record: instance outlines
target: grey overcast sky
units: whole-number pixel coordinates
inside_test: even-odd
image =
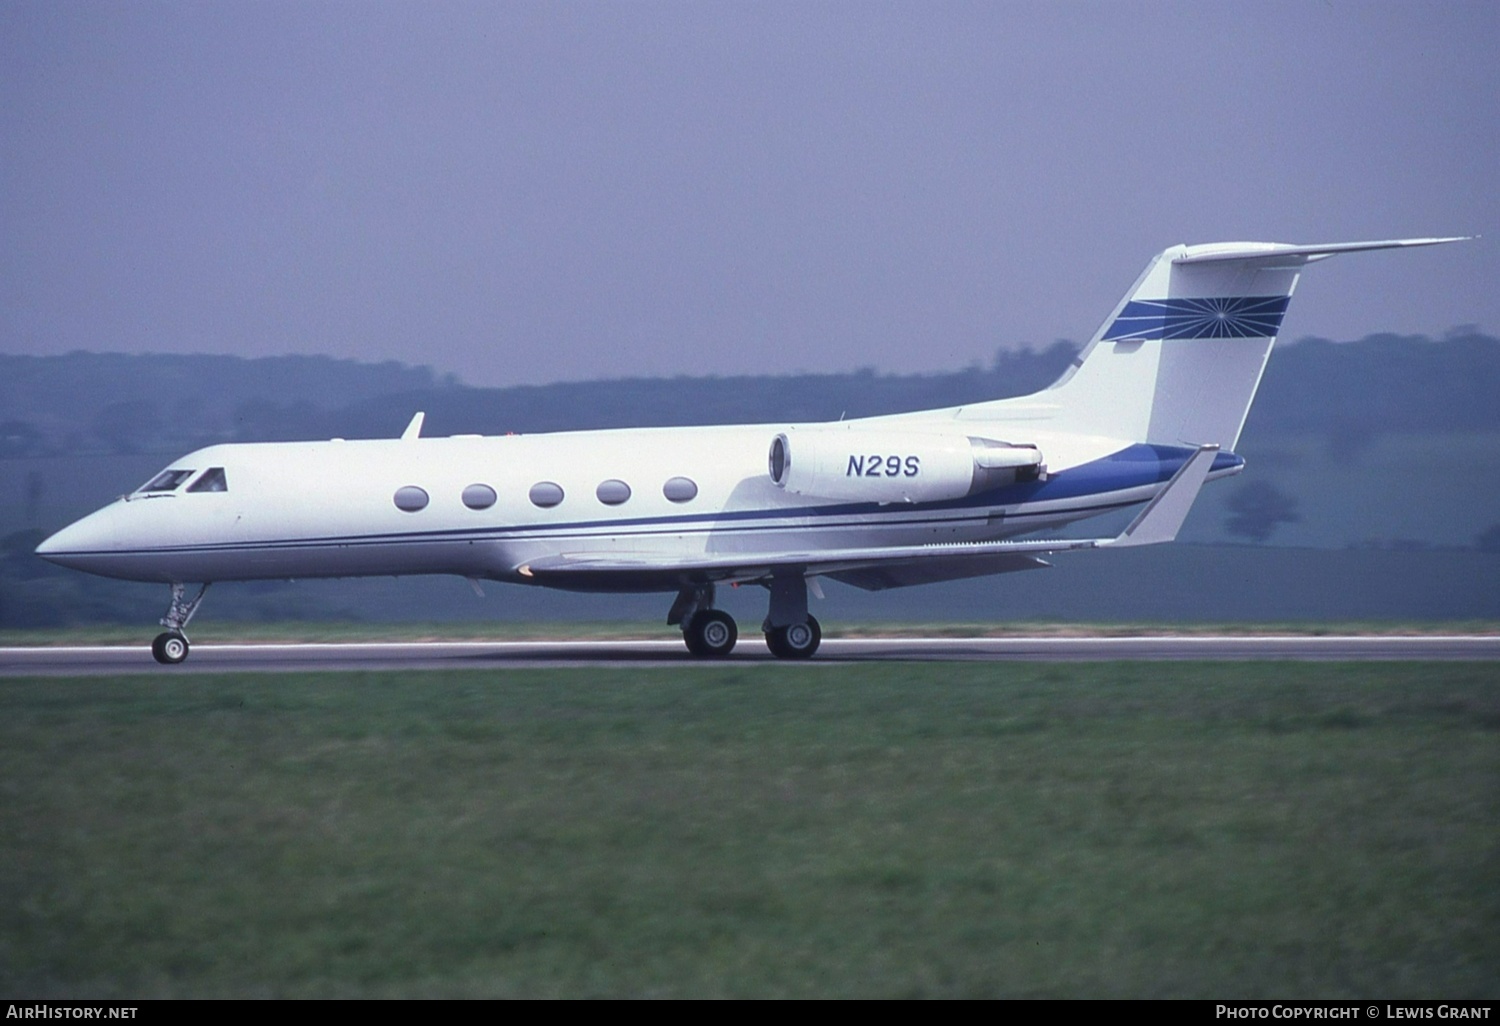
[[[4,0],[0,27],[0,350],[41,355],[68,351],[310,353],[431,364],[476,385],[624,376],[834,370],[941,371],[989,361],[998,347],[1088,338],[1154,252],[1174,243],[1245,239],[1314,242],[1480,233],[1487,239],[1442,249],[1341,257],[1308,269],[1284,332],[1347,339],[1378,331],[1435,334],[1464,323],[1500,331],[1500,5],[1494,2],[948,3],[123,2]]]

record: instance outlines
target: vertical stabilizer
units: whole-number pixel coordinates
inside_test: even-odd
[[[1438,244],[1458,238],[1400,240],[1308,246],[1246,242],[1173,247],[1154,258],[1065,376],[1042,394],[1059,408],[1053,426],[1069,431],[1165,445],[1234,449],[1304,265],[1339,253]],[[1003,401],[994,404],[994,415],[1004,417]],[[971,406],[965,416],[984,415]]]

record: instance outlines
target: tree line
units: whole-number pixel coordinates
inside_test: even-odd
[[[1044,349],[999,349],[990,365],[932,374],[882,374],[870,369],[828,374],[618,379],[507,387],[471,387],[429,368],[299,356],[259,358],[72,353],[61,357],[0,356],[0,457],[179,451],[214,442],[379,437],[398,434],[415,410],[426,410],[428,434],[532,432],[572,429],[798,420],[832,420],[946,406],[1030,393],[1056,380],[1077,354],[1077,345],[1062,340]],[[1342,344],[1312,337],[1279,347],[1269,364],[1247,430],[1319,432],[1354,446],[1391,431],[1500,429],[1500,339],[1466,329],[1440,337],[1382,335]]]

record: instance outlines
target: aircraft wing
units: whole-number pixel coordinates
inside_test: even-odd
[[[1210,470],[1219,446],[1203,446],[1180,467],[1164,488],[1116,538],[1023,540],[794,551],[744,552],[664,558],[650,554],[588,552],[545,556],[518,568],[520,575],[550,586],[586,590],[608,586],[618,589],[626,580],[642,590],[666,589],[688,582],[753,581],[792,574],[803,576],[829,576],[867,591],[1045,567],[1044,555],[1082,549],[1135,546],[1173,541]]]
[[[669,559],[646,555],[582,553],[557,555],[535,560],[520,569],[521,575],[554,587],[591,588],[628,579],[636,581],[643,590],[657,590],[693,581],[755,581],[783,575],[831,576],[870,590],[1046,566],[1035,554],[1095,546],[1095,540],[1057,540],[1044,543],[996,543],[840,549],[799,552],[738,553]]]

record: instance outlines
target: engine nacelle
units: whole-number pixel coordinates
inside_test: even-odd
[[[934,434],[820,427],[790,430],[774,437],[769,454],[769,474],[775,484],[793,494],[832,500],[916,503],[934,502],[960,498],[1020,481],[1037,480],[1045,473],[1040,452],[1035,447],[957,434]]]

